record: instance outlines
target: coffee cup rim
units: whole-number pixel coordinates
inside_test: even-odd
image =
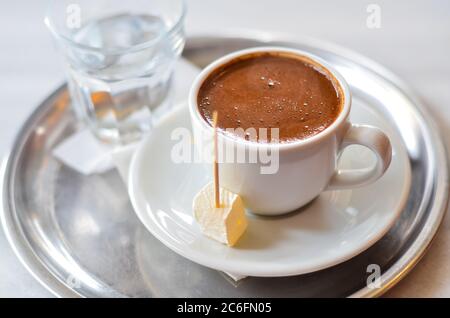
[[[317,143],[335,133],[338,128],[345,125],[350,112],[351,100],[351,94],[347,83],[341,74],[335,70],[332,66],[321,58],[302,50],[278,46],[264,46],[245,49],[230,53],[219,58],[208,65],[198,74],[190,88],[188,100],[188,106],[191,117],[205,129],[212,131],[212,128],[202,116],[199,110],[198,99],[198,93],[201,86],[211,73],[217,69],[240,57],[260,53],[284,53],[298,56],[314,63],[321,67],[332,76],[339,87],[343,97],[342,108],[339,114],[332,124],[322,131],[315,135],[304,139],[295,140],[282,143],[259,143],[231,136],[220,132],[219,135],[227,140],[250,148],[275,147],[280,150],[288,150],[297,148],[310,146]]]

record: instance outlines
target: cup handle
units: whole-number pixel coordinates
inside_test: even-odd
[[[338,169],[332,177],[326,190],[330,190],[347,189],[366,185],[375,181],[381,177],[390,165],[392,154],[392,149],[390,141],[386,134],[379,129],[375,127],[367,125],[351,125],[345,135],[339,150],[339,156],[347,146],[355,144],[367,147],[376,155],[376,162],[374,166],[360,169],[346,169],[344,170]]]

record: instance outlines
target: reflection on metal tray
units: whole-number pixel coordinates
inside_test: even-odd
[[[372,105],[376,105],[401,137],[407,149],[412,169],[412,186],[406,207],[392,229],[376,244],[358,256],[341,264],[315,273],[285,278],[247,278],[233,285],[218,272],[195,264],[175,254],[150,235],[139,222],[131,207],[125,188],[116,170],[99,175],[83,176],[60,163],[51,156],[52,148],[60,141],[77,129],[78,125],[69,109],[69,98],[65,87],[61,87],[43,102],[27,121],[17,138],[7,161],[3,166],[3,226],[10,242],[19,258],[41,283],[58,296],[135,297],[139,296],[218,297],[224,296],[235,297],[313,297],[378,296],[396,283],[417,263],[430,243],[443,217],[448,195],[447,164],[444,150],[434,125],[420,104],[398,79],[378,65],[361,56],[339,48],[311,40],[295,41],[282,39],[265,34],[254,34],[247,36],[201,36],[188,39],[184,57],[202,67],[221,55],[235,50],[258,45],[281,45],[303,49],[322,57],[344,74],[353,74],[348,80],[354,95]],[[366,288],[367,264],[380,264],[382,272],[381,288],[373,289]],[[372,87],[382,87],[389,100],[379,101]]]

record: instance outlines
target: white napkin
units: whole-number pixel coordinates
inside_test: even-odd
[[[128,188],[128,181],[129,169],[132,157],[137,146],[137,143],[121,146],[112,147],[101,142],[86,128],[75,133],[64,140],[53,150],[53,155],[64,164],[81,173],[87,175],[98,173],[103,173],[114,168],[116,168]],[[174,108],[181,103],[186,103],[189,90],[192,82],[200,70],[188,61],[181,59],[176,66],[174,80]],[[224,273],[226,278],[230,278],[232,283],[236,283],[246,277],[242,275],[230,273]]]
[[[106,172],[114,167],[111,160],[112,147],[98,141],[89,130],[85,128],[76,132],[58,144],[53,151],[53,156],[66,165],[79,172],[85,175],[87,175]]]

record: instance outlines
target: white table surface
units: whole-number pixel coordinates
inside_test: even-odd
[[[344,1],[254,0],[188,0],[189,10],[186,22],[187,34],[226,28],[248,28],[258,30],[282,32],[297,36],[310,36],[333,42],[359,52],[385,65],[406,81],[426,103],[440,126],[446,145],[450,146],[450,1],[406,1],[348,0]],[[5,155],[15,133],[36,105],[63,81],[63,75],[50,37],[43,23],[43,14],[46,1],[16,0],[0,3],[0,156]],[[448,213],[429,252],[411,273],[385,296],[394,297],[450,297],[450,221]],[[52,296],[26,270],[16,258],[0,229],[0,297],[45,297]],[[367,14],[366,9],[371,2],[381,6],[381,29],[369,29],[366,25]]]

